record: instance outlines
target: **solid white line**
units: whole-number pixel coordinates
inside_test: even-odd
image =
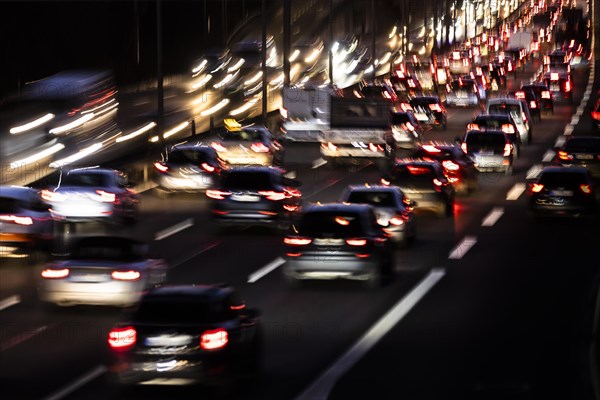
[[[0,345],[0,352],[5,351],[13,347],[30,339],[44,331],[50,326],[45,325],[32,330],[16,336],[8,340]]]
[[[504,209],[501,207],[495,207],[483,220],[481,225],[484,226],[493,226],[499,219],[504,213]]]
[[[193,226],[193,218],[189,218],[185,220],[170,227],[160,231],[156,233],[155,238],[158,241],[166,238],[186,229]]]
[[[556,154],[554,151],[549,149],[544,154],[542,160],[544,162],[548,162],[552,161]]]
[[[472,247],[477,243],[476,237],[472,236],[466,236],[450,253],[448,257],[450,259],[461,259],[468,251]]]
[[[248,278],[248,283],[254,283],[277,268],[285,263],[285,259],[278,257],[263,267],[251,274]]]
[[[407,315],[410,311],[441,279],[446,273],[444,269],[433,269],[429,273],[423,280],[401,299],[383,316],[347,351],[330,366],[324,373],[296,398],[296,400],[323,400],[327,399],[336,382],[346,373],[398,323]]]
[[[72,383],[55,393],[45,398],[44,400],[58,400],[63,398],[69,395],[81,387],[105,373],[107,369],[105,366],[100,365],[95,368]]]
[[[22,298],[18,295],[12,295],[0,301],[0,311],[1,311],[8,308],[12,306],[20,303],[21,299]]]
[[[313,161],[312,169],[316,169],[328,163],[327,162],[327,161],[322,158],[320,158],[318,159]]]
[[[525,190],[527,186],[523,183],[516,183],[507,194],[506,199],[507,200],[517,200],[520,196]]]
[[[572,125],[567,125],[564,130],[563,135],[566,136],[570,136],[572,133],[574,129],[574,126]],[[564,145],[564,140],[562,142]]]
[[[526,179],[532,179],[536,178],[538,174],[542,171],[543,167],[543,165],[539,164],[535,164],[529,169],[526,175]]]

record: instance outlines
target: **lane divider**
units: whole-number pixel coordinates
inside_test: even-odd
[[[428,275],[407,294],[401,299],[384,315],[351,347],[328,368],[324,373],[296,398],[296,400],[322,400],[327,399],[337,381],[345,374],[393,328],[400,322],[437,283],[445,276],[446,272],[444,268],[435,268],[430,271]]]
[[[538,175],[543,169],[543,165],[541,164],[535,164],[529,169],[526,175],[526,178],[527,180],[536,178]]]
[[[155,238],[156,241],[159,241],[171,236],[188,228],[194,225],[193,218],[189,218],[182,221],[170,227],[160,231],[156,233]]]
[[[500,207],[496,207],[492,209],[492,210],[484,219],[481,225],[483,226],[490,227],[494,225],[504,213],[504,208]]]
[[[542,160],[544,162],[549,162],[553,160],[556,154],[553,150],[549,149],[544,153]]]
[[[515,185],[511,188],[507,194],[506,199],[507,200],[517,200],[525,190],[527,186],[523,183],[515,183]]]
[[[461,259],[477,242],[477,238],[473,236],[466,236],[450,253],[448,257],[450,259]]]
[[[260,279],[276,269],[285,263],[285,259],[278,257],[263,267],[251,274],[248,278],[247,283],[254,283]]]

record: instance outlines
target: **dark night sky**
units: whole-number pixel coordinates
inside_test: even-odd
[[[0,94],[16,91],[18,84],[43,77],[65,69],[86,68],[108,68],[114,71],[119,83],[124,84],[155,76],[156,66],[156,3],[152,1],[138,1],[140,20],[140,67],[136,65],[134,17],[135,1],[43,1],[39,2],[17,1],[0,2],[0,39],[2,43],[3,77],[0,81]],[[203,20],[204,2],[200,0],[163,0],[163,66],[165,74],[182,73],[187,72],[193,60],[202,54],[204,25]],[[217,46],[221,44],[221,0],[208,0],[208,12],[212,20],[212,30],[207,46]],[[242,17],[242,4],[248,9],[259,4],[256,0],[228,0],[228,27],[232,26]]]

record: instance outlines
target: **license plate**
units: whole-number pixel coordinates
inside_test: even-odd
[[[242,195],[234,194],[230,196],[230,199],[234,201],[245,202],[256,202],[260,201],[260,196],[250,195]]]
[[[192,340],[192,337],[188,335],[170,335],[166,334],[168,335],[163,335],[148,337],[145,340],[145,346],[182,346],[190,344]]]
[[[577,154],[574,156],[578,159],[585,160],[591,160],[595,157],[591,154]]]
[[[563,190],[557,190],[555,191],[550,191],[550,195],[553,196],[564,196],[566,197],[573,196],[573,191]]]
[[[77,275],[73,276],[72,281],[77,282],[94,283],[99,282],[103,282],[107,280],[107,278],[105,275],[91,274],[87,274],[83,275]]]

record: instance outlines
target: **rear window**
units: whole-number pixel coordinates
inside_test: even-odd
[[[568,188],[575,187],[587,183],[587,179],[585,175],[580,173],[568,172],[543,172],[538,182],[549,187],[564,187]]]
[[[387,191],[352,191],[346,200],[346,202],[353,203],[360,203],[373,205],[375,207],[394,207],[397,205],[395,199],[394,193]]]
[[[518,114],[521,110],[519,105],[513,104],[493,104],[488,107],[488,113],[493,114],[503,114],[507,115],[509,114],[520,115]]]
[[[592,138],[576,138],[568,141],[564,146],[564,150],[568,152],[583,153],[589,152],[590,153],[600,153],[600,139]]]
[[[195,163],[196,164],[209,161],[212,159],[207,150],[198,150],[187,149],[183,150],[176,150],[171,152],[168,157],[168,161],[175,164]]]
[[[360,214],[355,212],[309,212],[303,215],[300,221],[295,226],[299,234],[314,237],[331,237],[342,238],[360,236],[364,235],[365,231],[362,225]]]
[[[497,129],[500,130],[504,124],[511,124],[510,120],[503,118],[476,118],[474,122],[477,125],[483,128],[493,129]]]
[[[61,186],[71,186],[94,187],[101,187],[110,185],[110,180],[108,175],[104,173],[89,171],[91,172],[83,173],[68,174],[62,177]]]
[[[231,318],[232,312],[224,301],[220,300],[209,300],[201,296],[197,299],[189,298],[185,298],[181,296],[174,297],[162,296],[157,296],[156,298],[144,300],[133,314],[133,320],[139,323],[178,324],[207,324],[225,321]]]
[[[272,174],[268,172],[256,171],[233,171],[228,173],[227,173],[223,179],[223,186],[232,190],[259,190],[272,189],[274,185]]]
[[[425,165],[423,166],[403,165],[405,166],[397,166],[393,172],[393,176],[396,180],[401,181],[405,183],[416,182],[430,181],[436,177],[435,173],[430,166]]]
[[[238,131],[226,131],[221,138],[225,141],[262,141],[262,133],[258,130],[252,130],[245,129]]]
[[[471,133],[467,135],[466,142],[468,146],[480,146],[503,147],[505,144],[505,139],[503,135],[491,133]]]
[[[5,197],[0,197],[0,214],[13,214],[19,212],[20,209],[18,200],[13,198]]]

